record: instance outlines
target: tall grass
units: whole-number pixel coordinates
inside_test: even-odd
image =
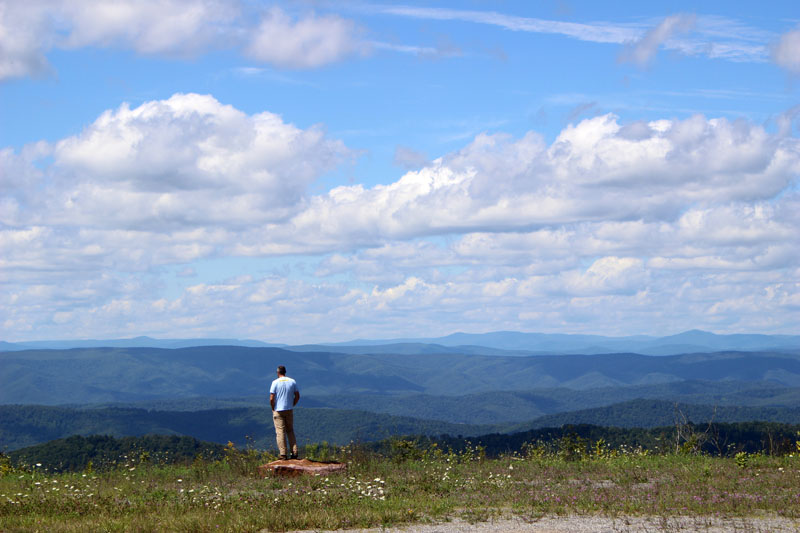
[[[640,450],[610,449],[601,445],[590,448],[526,446],[522,452],[488,459],[480,447],[470,446],[458,452],[435,447],[421,448],[413,441],[396,439],[383,454],[359,446],[306,448],[305,455],[348,462],[348,471],[343,474],[289,478],[258,477],[258,466],[276,458],[268,453],[230,448],[221,460],[197,458],[192,464],[164,465],[144,457],[127,458],[112,469],[58,474],[45,472],[34,464],[22,469],[0,464],[0,531],[281,531],[303,529],[316,530],[383,526],[459,518],[475,522],[506,515],[532,519],[546,515],[578,515],[727,518],[768,516],[800,521],[800,456],[749,455],[726,458],[682,454],[652,455]]]

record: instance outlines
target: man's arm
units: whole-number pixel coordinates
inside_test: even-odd
[[[297,404],[300,398],[300,394],[299,391],[295,390],[293,404],[293,406]]]
[[[271,407],[274,412],[275,409],[275,395],[274,393],[270,393],[270,395],[269,399]]]

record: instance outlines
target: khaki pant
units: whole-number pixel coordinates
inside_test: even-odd
[[[273,411],[273,420],[276,432],[276,437],[280,457],[288,457],[287,451],[286,440],[288,436],[288,440],[292,455],[297,455],[298,451],[293,426],[293,410],[288,410],[284,411]]]

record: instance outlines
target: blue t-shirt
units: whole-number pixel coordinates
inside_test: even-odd
[[[270,389],[270,394],[275,394],[275,411],[280,411],[293,410],[295,393],[300,391],[295,381],[291,378],[283,376],[276,379],[272,382]]]

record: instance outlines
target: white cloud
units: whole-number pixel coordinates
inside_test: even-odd
[[[772,198],[795,182],[800,171],[800,144],[793,138],[769,135],[760,125],[697,116],[681,121],[655,121],[633,138],[611,114],[567,126],[549,147],[532,132],[517,140],[505,135],[480,135],[464,149],[439,159],[419,171],[407,173],[395,183],[367,188],[360,185],[340,187],[311,199],[306,209],[293,217],[290,226],[271,226],[270,233],[280,237],[270,241],[245,237],[236,253],[255,255],[339,250],[426,235],[482,231],[511,231],[595,221],[621,221],[633,219],[674,221],[688,208],[740,202],[755,202]]]
[[[460,55],[460,51],[452,45],[428,47],[362,39],[362,31],[354,21],[335,14],[298,13],[276,6],[266,9],[245,0],[31,0],[23,2],[2,2],[0,9],[0,81],[14,78],[46,75],[50,70],[46,55],[53,49],[74,49],[86,47],[112,47],[171,57],[192,56],[212,50],[235,50],[259,62],[281,68],[298,69],[315,68],[378,49],[436,57]],[[685,28],[688,17],[683,15],[670,16],[653,26],[655,21],[628,23],[601,22],[581,23],[516,16],[493,12],[394,5],[390,6],[367,6],[354,9],[431,20],[462,21],[495,26],[508,30],[560,35],[588,42],[622,44],[636,42],[628,57],[638,64],[647,63],[659,45],[689,55],[702,55],[734,61],[766,61],[769,55],[768,43],[777,37],[733,20],[711,16],[698,17],[691,36],[677,38],[676,33]],[[793,70],[795,31],[782,38],[773,55],[778,64]]]
[[[565,286],[572,293],[579,296],[585,296],[595,294],[619,293],[624,294],[636,292],[647,283],[643,262],[637,258],[623,258],[610,256],[598,259],[583,272],[567,272],[562,275],[565,279]]]
[[[42,75],[48,71],[48,63],[43,52],[50,47],[54,38],[47,27],[47,22],[41,14],[36,3],[25,6],[29,9],[22,9],[21,3],[15,4],[3,1],[0,5],[0,80],[22,77]]]
[[[357,27],[352,21],[333,15],[319,17],[312,14],[300,20],[294,21],[282,10],[276,7],[269,10],[253,33],[246,51],[249,56],[259,61],[289,68],[313,68],[335,62],[359,51],[365,51],[364,44],[357,39]]]
[[[248,115],[209,96],[178,93],[167,100],[147,102],[133,109],[126,105],[103,114],[80,134],[58,142],[55,146],[53,171],[63,189],[57,192],[50,209],[66,223],[71,220],[79,224],[172,230],[178,227],[196,227],[214,223],[224,225],[250,224],[283,218],[295,210],[305,195],[307,186],[349,153],[341,142],[327,139],[320,127],[301,130],[269,112]]]
[[[68,284],[33,287],[22,292],[11,291],[15,304],[5,317],[18,336],[30,328],[38,337],[63,337],[67,329],[73,337],[125,337],[145,331],[157,336],[201,337],[234,335],[283,342],[309,342],[364,337],[395,337],[407,335],[435,335],[458,330],[485,331],[501,328],[547,331],[625,333],[632,331],[648,332],[655,326],[674,331],[696,327],[729,331],[786,329],[787,321],[800,316],[796,297],[799,287],[778,273],[766,276],[709,270],[697,277],[682,271],[651,269],[635,258],[605,256],[581,268],[577,263],[562,272],[484,280],[456,275],[437,281],[422,272],[368,288],[345,283],[318,281],[311,283],[282,276],[251,277],[192,285],[173,298],[155,297],[151,287],[121,275],[93,280],[74,280]],[[43,308],[53,310],[45,322],[40,315]],[[383,265],[391,270],[392,262]]]
[[[139,272],[165,263],[187,263],[232,246],[240,229],[279,221],[302,209],[307,199],[307,186],[350,154],[342,142],[329,139],[319,126],[301,130],[269,112],[248,115],[209,96],[177,94],[166,100],[149,102],[132,109],[127,105],[106,112],[80,134],[49,145],[39,143],[23,148],[18,154],[10,149],[0,150],[0,171],[4,176],[2,227],[0,231],[0,264],[13,276],[31,277],[36,272],[51,272],[56,277],[108,268]]]
[[[268,112],[248,115],[209,96],[178,94],[169,99],[106,112],[80,134],[53,144],[53,163],[42,170],[31,165],[38,155],[48,153],[47,147],[1,152],[0,162],[12,177],[7,224],[23,230],[34,226],[129,232],[144,243],[165,232],[185,236],[188,245],[171,257],[203,255],[209,246],[225,245],[226,252],[238,255],[268,255],[349,250],[437,234],[524,231],[540,227],[559,239],[559,229],[572,224],[636,221],[679,223],[690,230],[688,218],[721,205],[751,211],[713,214],[728,236],[736,241],[749,234],[760,242],[778,229],[770,225],[760,231],[759,216],[770,207],[746,207],[773,198],[796,182],[800,167],[800,146],[795,138],[769,134],[759,125],[696,116],[682,121],[657,121],[635,124],[635,135],[610,114],[567,126],[550,146],[532,132],[516,140],[506,135],[479,135],[471,144],[387,185],[338,187],[323,195],[307,196],[307,185],[350,154],[341,142],[327,138],[320,128],[301,130]],[[748,228],[737,221],[754,219]],[[192,246],[200,236],[203,247]]]
[[[182,57],[195,55],[209,50],[236,49],[261,62],[284,68],[312,68],[338,61],[365,48],[352,21],[331,15],[318,16],[311,14],[294,19],[278,6],[260,13],[253,13],[254,6],[240,0],[32,0],[24,2],[0,2],[0,80],[46,74],[49,69],[46,54],[54,48],[73,49],[95,46],[128,49],[140,53]]]
[[[466,146],[388,184],[345,186],[311,197],[306,186],[350,152],[318,128],[300,129],[267,112],[247,114],[207,96],[178,94],[166,100],[109,110],[73,138],[0,151],[5,198],[16,206],[4,213],[0,230],[0,262],[9,303],[2,328],[21,337],[116,337],[146,333],[158,336],[232,336],[249,337],[296,342],[367,336],[436,335],[446,331],[507,329],[583,332],[589,322],[594,332],[671,331],[696,327],[728,331],[757,329],[784,331],[799,312],[796,293],[800,200],[796,188],[800,167],[800,145],[784,131],[773,135],[757,124],[702,117],[622,124],[611,114],[569,125],[549,144],[533,131],[521,137],[481,134]],[[284,254],[322,254],[305,258],[302,270],[294,267],[295,258],[273,260],[280,266],[231,279],[213,279],[195,260]],[[159,269],[165,264],[179,265],[170,279]],[[318,326],[324,339],[307,337]]]
[[[132,49],[143,54],[194,54],[209,47],[230,46],[231,27],[240,16],[240,6],[234,0],[205,0],[197,1],[175,0],[100,0],[72,0],[63,2],[49,2],[45,4],[50,15],[58,18],[57,22],[66,25],[68,29],[59,46],[66,48],[77,48],[89,46],[115,46]]]
[[[773,59],[778,65],[795,74],[800,74],[800,27],[782,35],[776,46],[773,49]]]
[[[146,54],[184,55],[197,53],[211,47],[231,47],[232,28],[240,15],[237,2],[224,0],[187,1],[181,0],[33,0],[24,2],[3,2],[0,6],[0,49],[4,52],[0,57],[0,80],[18,77],[41,75],[49,69],[45,54],[55,47],[70,49],[90,46],[119,47]]]
[[[586,41],[612,43],[620,43],[636,38],[638,31],[634,28],[621,24],[604,23],[592,24],[586,24],[507,15],[498,12],[482,11],[477,11],[409,6],[384,6],[377,9],[385,13],[401,16],[433,20],[456,20],[498,26],[513,31],[559,34]]]

